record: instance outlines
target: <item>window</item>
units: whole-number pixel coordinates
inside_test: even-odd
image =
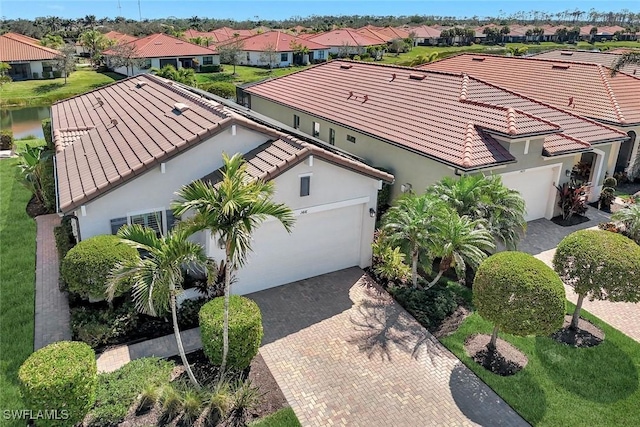
[[[329,130],[329,144],[331,145],[335,145],[335,130],[331,128]]]
[[[129,224],[137,224],[153,229],[159,237],[164,232],[162,211],[156,211],[154,212],[149,212],[140,214],[130,215],[129,218]]]
[[[298,129],[300,125],[300,118],[299,116],[294,114],[293,127],[296,129]]]
[[[289,58],[287,57],[289,56],[288,53],[281,53],[281,62],[287,62]]]
[[[250,52],[246,52],[246,61],[249,62],[251,61],[250,54]]]
[[[51,63],[47,62],[42,62],[42,67],[43,73],[50,72],[54,71],[53,70],[53,66]]]
[[[317,59],[321,60],[325,59],[325,51],[323,50],[321,50],[316,52],[317,54]]]
[[[319,136],[320,132],[320,124],[317,122],[313,122],[312,132],[312,136],[317,137]]]
[[[141,64],[140,69],[150,69],[151,67],[151,59],[145,59]]]
[[[355,136],[347,135],[347,141],[352,143],[356,143],[356,138]]]
[[[203,59],[202,65],[213,65],[213,57],[211,56],[204,56]]]
[[[309,196],[310,192],[310,180],[311,176],[303,176],[301,177],[300,178],[300,197]]]

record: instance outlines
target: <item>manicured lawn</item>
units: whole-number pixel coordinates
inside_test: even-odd
[[[0,89],[0,106],[49,105],[56,101],[80,94],[105,85],[119,79],[124,78],[121,75],[109,72],[101,73],[91,70],[78,70],[71,74],[67,80],[67,85],[64,84],[64,78],[37,80],[32,80],[13,82],[3,85]]]
[[[275,413],[268,416],[262,419],[251,424],[250,423],[251,427],[298,427],[301,425],[298,420],[294,412],[291,408],[284,408]]]
[[[229,82],[239,85],[245,83],[256,81],[271,77],[277,77],[289,74],[303,69],[307,67],[297,67],[275,68],[271,71],[267,69],[255,67],[243,66],[236,66],[236,74],[233,75],[233,65],[224,65],[224,71],[217,73],[196,73],[197,83],[223,82]]]
[[[17,376],[17,372],[21,364],[33,352],[34,326],[35,253],[36,224],[34,220],[27,215],[25,209],[31,195],[19,182],[17,159],[1,159],[0,164],[0,376],[0,408],[5,410],[26,408],[20,396]],[[2,425],[24,426],[24,421],[8,422]]]
[[[35,138],[37,139],[27,139],[15,140],[14,143],[16,147],[16,152],[18,153],[24,150],[26,146],[26,145],[35,146],[43,146],[47,145],[45,140],[40,138]]]
[[[510,342],[526,354],[529,364],[514,376],[502,377],[487,371],[471,360],[465,353],[464,342],[467,337],[475,333],[491,334],[492,325],[475,313],[466,319],[456,333],[440,340],[447,347],[530,423],[537,426],[637,426],[640,419],[640,383],[638,371],[640,367],[640,344],[582,310],[581,314],[605,332],[605,341],[597,347],[579,349],[559,344],[547,337],[519,337],[503,334],[499,336]],[[569,303],[569,311],[573,312],[574,306]]]

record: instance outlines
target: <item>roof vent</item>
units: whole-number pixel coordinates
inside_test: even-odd
[[[396,73],[393,73],[390,81],[394,81],[396,78]]]
[[[116,126],[118,124],[118,120],[114,118],[112,119],[111,119],[110,123],[114,126]]]
[[[98,104],[98,106],[102,107],[104,103],[104,102],[101,97],[97,97],[96,99]]]
[[[136,82],[136,86],[137,88],[141,88],[146,85],[147,85],[147,82],[139,80],[139,81]]]
[[[559,65],[555,64],[557,65],[552,65],[552,69],[566,70],[570,68],[570,65]]]
[[[572,56],[573,54],[573,52],[561,52],[560,55],[563,56]]]
[[[486,58],[480,57],[473,57],[472,60],[473,61],[483,62]]]
[[[180,112],[183,112],[189,109],[189,106],[183,103],[175,103],[174,105],[174,109]]]
[[[162,45],[162,42],[154,42],[154,45]]]
[[[418,80],[424,80],[426,77],[426,75],[420,74],[415,74],[413,73],[409,75],[409,79]]]
[[[340,67],[342,69],[351,69],[352,67],[352,65],[350,64],[341,64]]]

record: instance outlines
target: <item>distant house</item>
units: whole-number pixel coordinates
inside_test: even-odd
[[[330,48],[315,42],[297,37],[290,34],[278,31],[270,31],[246,38],[242,42],[242,53],[239,55],[240,59],[239,64],[244,65],[281,67],[285,67],[294,64],[298,65],[305,64],[327,60]],[[301,47],[307,49],[308,53],[304,54],[295,50]]]
[[[290,234],[276,221],[267,221],[254,232],[247,266],[238,271],[234,292],[245,294],[353,266],[370,266],[378,190],[384,182],[393,182],[393,176],[366,165],[355,157],[313,139],[281,131],[283,124],[264,125],[236,113],[232,110],[155,76],[146,74],[123,80],[90,92],[53,104],[51,108],[53,137],[56,148],[55,156],[58,212],[64,215],[74,215],[77,220],[72,222],[76,237],[84,239],[97,235],[115,233],[123,224],[143,224],[162,235],[172,228],[176,220],[169,206],[180,188],[198,179],[214,183],[219,180],[223,154],[242,154],[248,164],[250,178],[273,181],[275,185],[274,201],[284,203],[293,210],[296,221]],[[207,255],[219,261],[224,257],[216,236],[201,231],[193,238],[205,247]]]
[[[359,55],[365,53],[368,46],[378,46],[386,43],[378,38],[373,38],[360,33],[354,29],[348,28],[343,28],[335,30],[317,34],[305,38],[306,39],[328,47],[331,54],[336,54],[341,56],[354,55]]]
[[[104,36],[107,39],[114,45],[119,44],[128,43],[132,41],[138,39],[134,36],[133,36],[115,31],[110,31],[104,34]],[[76,55],[82,56],[86,56],[90,55],[89,48],[88,50],[79,39],[75,44]]]
[[[148,72],[152,67],[161,68],[167,65],[173,65],[176,69],[183,68],[196,68],[200,66],[219,64],[219,54],[212,48],[207,48],[169,35],[160,33],[135,40],[121,45],[131,57],[139,60],[140,64],[132,68],[124,66],[118,63],[119,51],[113,48],[103,53],[108,67],[121,74],[131,76]]]
[[[423,25],[417,27],[409,28],[408,31],[414,34],[414,45],[425,45],[430,46],[437,45],[440,38],[441,30],[438,28]]]
[[[13,80],[37,79],[47,77],[54,71],[55,65],[53,61],[57,56],[61,55],[60,51],[50,48],[42,46],[39,40],[30,37],[15,33],[7,33],[0,36],[0,61],[9,64],[11,68],[9,69],[8,74]]]
[[[184,34],[182,38],[188,41],[195,43],[194,39],[199,39],[203,42],[200,44],[206,47],[209,47],[220,41],[216,33],[212,31],[207,32],[189,29],[184,32]]]
[[[527,211],[526,219],[551,218],[557,214],[555,185],[569,181],[572,168],[579,161],[592,160],[593,197],[597,199],[611,155],[615,156],[620,143],[629,139],[625,133],[610,126],[578,116],[570,110],[554,107],[545,102],[500,87],[499,82],[486,82],[470,74],[437,72],[356,61],[335,60],[282,77],[261,82],[245,88],[244,103],[253,110],[279,121],[292,124],[301,130],[361,157],[371,164],[393,171],[397,184],[391,189],[394,197],[410,190],[420,194],[430,185],[445,177],[468,174],[499,174],[506,186],[520,191],[525,200]],[[504,70],[511,78],[529,85],[529,73],[515,72],[505,65]]]
[[[227,27],[223,27],[221,28],[212,30],[211,33],[215,34],[218,42],[223,42],[237,38],[246,38],[255,35],[257,31],[253,30],[235,29]]]

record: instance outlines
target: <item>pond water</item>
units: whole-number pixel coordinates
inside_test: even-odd
[[[22,108],[0,109],[0,128],[5,129],[12,128],[14,139],[18,139],[33,135],[38,138],[43,138],[42,120],[50,117],[50,111],[49,107],[24,107]]]

